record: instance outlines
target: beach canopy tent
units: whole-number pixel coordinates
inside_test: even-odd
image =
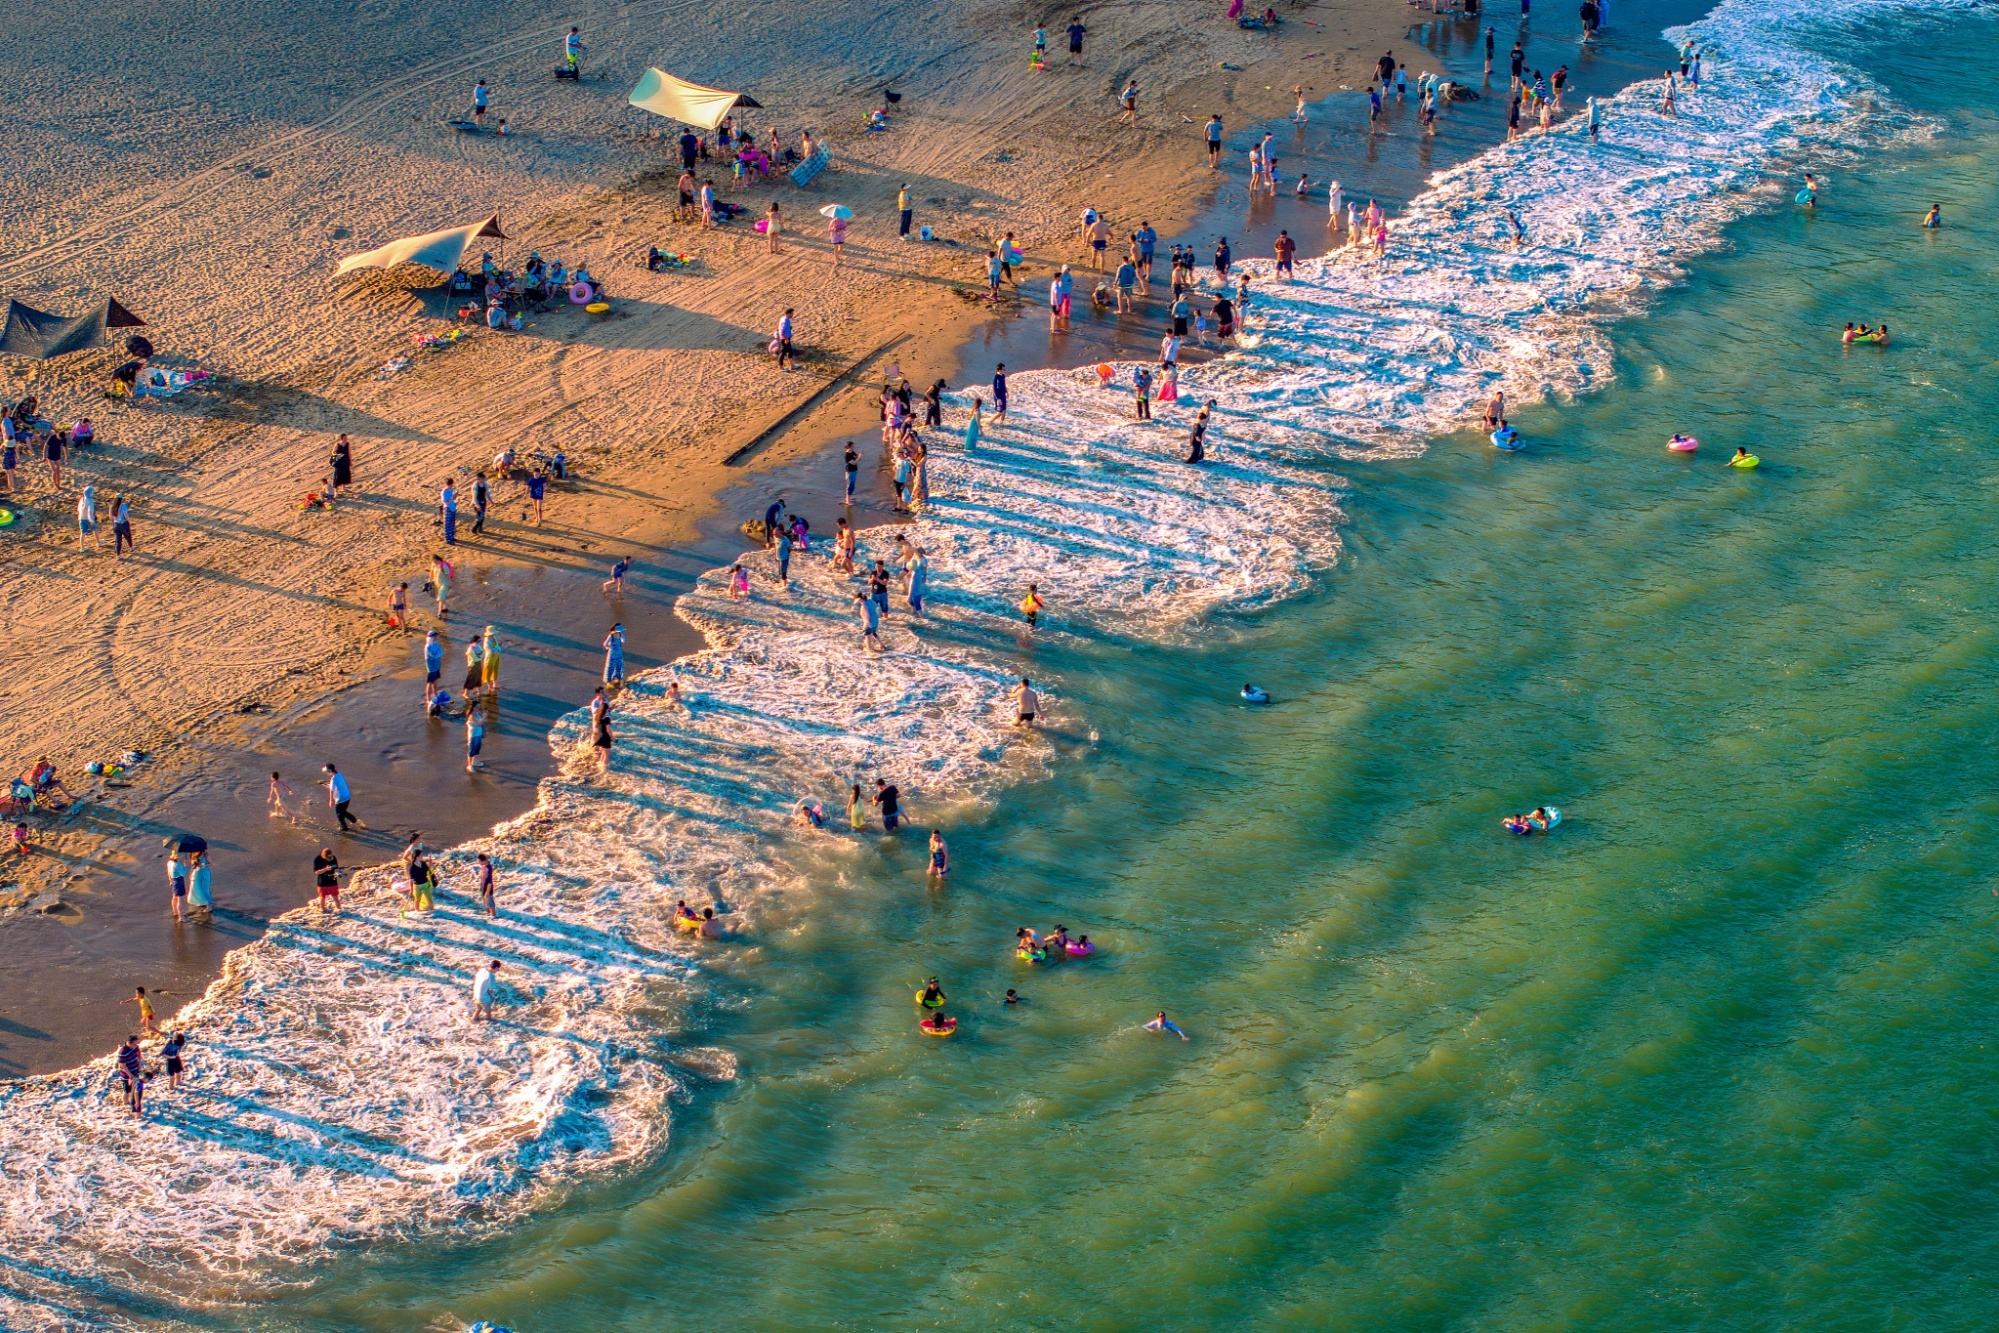
[[[361,268],[388,268],[407,263],[425,265],[449,274],[457,269],[467,250],[480,238],[505,239],[497,213],[482,222],[398,240],[374,250],[345,259],[338,265],[337,274],[343,274]]]
[[[710,88],[684,81],[653,67],[646,70],[629,98],[630,104],[674,120],[708,130],[716,129],[732,109],[738,106],[760,108],[762,104],[745,94]]]
[[[12,300],[6,306],[4,326],[0,326],[0,353],[42,360],[94,347],[108,328],[143,327],[146,322],[111,298],[82,316],[67,317],[41,311]]]

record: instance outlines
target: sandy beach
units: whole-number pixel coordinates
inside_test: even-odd
[[[1010,230],[1030,254],[1027,276],[1082,256],[1073,220],[1085,203],[1169,231],[1208,188],[1197,124],[1216,109],[1236,124],[1288,108],[1294,83],[1322,94],[1356,79],[1409,22],[1402,8],[1305,6],[1274,36],[1151,10],[1088,11],[1084,63],[1028,70],[1032,17],[994,6],[950,15],[904,9],[843,24],[780,7],[722,19],[699,5],[630,6],[600,26],[584,17],[585,75],[575,86],[549,77],[567,24],[523,7],[370,7],[360,22],[261,4],[198,20],[233,37],[192,43],[171,10],[102,24],[85,47],[64,41],[68,16],[42,11],[4,65],[16,80],[60,83],[0,150],[13,189],[0,204],[0,281],[11,298],[64,312],[112,295],[148,319],[160,366],[209,370],[215,378],[174,400],[114,405],[99,396],[119,349],[0,364],[0,399],[36,394],[51,421],[91,416],[102,443],[78,454],[60,493],[31,465],[5,543],[5,747],[20,768],[45,754],[84,792],[83,764],[138,749],[150,762],[91,794],[88,815],[36,826],[37,854],[12,868],[8,901],[78,886],[78,875],[134,826],[173,820],[159,798],[219,764],[218,727],[254,752],[262,719],[286,717],[408,650],[389,640],[382,608],[395,581],[422,588],[442,478],[483,466],[500,450],[564,449],[578,480],[555,490],[547,523],[529,527],[518,487],[501,485],[485,536],[461,541],[460,562],[548,566],[585,578],[642,537],[641,560],[692,539],[723,486],[818,446],[814,429],[889,362],[924,380],[945,370],[972,319],[986,244]],[[424,270],[334,277],[339,258],[395,237],[497,213],[509,235],[500,256],[511,263],[531,250],[591,266],[615,299],[607,318],[558,307],[517,335],[486,332],[441,353],[416,350],[411,337],[443,327],[408,292]],[[835,167],[806,192],[781,181],[723,195],[759,213],[772,198],[787,210],[783,255],[771,256],[744,220],[710,233],[672,219],[673,127],[624,103],[639,73],[651,62],[761,99],[743,122],[829,141]],[[78,549],[72,510],[81,483],[132,503],[137,555]],[[300,512],[338,433],[353,439],[356,486],[332,513]],[[488,80],[509,137],[452,133],[476,77]],[[801,369],[781,374],[762,348],[785,305],[797,307]],[[817,207],[837,200],[857,212],[844,263],[834,272]],[[893,196],[906,183],[941,243],[898,242]],[[1128,76],[1143,81],[1141,128],[1117,128],[1115,93]],[[651,274],[641,264],[648,245],[700,255],[691,272]],[[903,92],[887,134],[861,130],[885,86]]]

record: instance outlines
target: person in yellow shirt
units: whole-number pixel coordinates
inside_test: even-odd
[[[910,235],[913,213],[913,201],[906,182],[899,188],[896,205],[899,213],[899,236],[906,240]]]

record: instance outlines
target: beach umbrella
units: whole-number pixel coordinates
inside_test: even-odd
[[[193,834],[181,834],[163,839],[166,846],[183,854],[190,855],[208,850],[208,844],[204,838]]]
[[[852,210],[843,205],[837,204],[830,204],[818,210],[821,215],[830,219],[849,220],[854,216]]]

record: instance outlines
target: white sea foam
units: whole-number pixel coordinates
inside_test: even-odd
[[[1690,31],[1710,49],[1703,89],[1663,117],[1655,84],[1610,101],[1600,144],[1572,122],[1439,174],[1398,225],[1386,260],[1340,255],[1302,265],[1299,283],[1278,285],[1261,269],[1242,351],[1183,377],[1183,402],[1150,427],[1128,421],[1129,393],[1100,389],[1089,372],[1015,375],[1012,418],[969,454],[949,444],[933,453],[932,504],[917,523],[863,536],[863,555],[890,558],[896,532],[929,553],[930,615],[892,615],[881,656],[861,651],[851,583],[817,555],[796,561],[791,589],[777,589],[771,557],[754,555],[755,595],[732,602],[724,570],[705,576],[679,607],[711,644],[676,667],[691,714],[668,702],[663,672],[637,682],[619,707],[615,772],[591,778],[577,759],[542,788],[538,809],[446,859],[450,888],[431,917],[402,916],[385,871],[366,877],[339,918],[294,911],[230,959],[223,977],[174,1021],[197,1035],[188,1082],[135,1123],[107,1090],[108,1063],[0,1088],[0,1327],[118,1326],[100,1303],[237,1301],[295,1277],[333,1246],[504,1222],[578,1178],[647,1159],[665,1143],[672,1103],[693,1079],[731,1076],[727,1053],[681,1049],[671,1036],[700,981],[697,945],[670,929],[672,903],[721,904],[734,929],[754,933],[763,903],[794,884],[792,801],[807,794],[836,807],[848,783],[887,775],[922,813],[992,797],[1044,754],[1006,725],[1010,610],[1031,580],[1049,600],[1043,633],[1172,636],[1210,616],[1295,594],[1338,555],[1339,459],[1413,453],[1503,384],[1515,400],[1590,388],[1609,370],[1602,319],[1718,241],[1722,224],[1767,196],[1773,163],[1836,151],[1879,123],[1865,82],[1806,47],[1807,34],[1898,7],[1727,2]],[[489,923],[465,895],[472,852],[496,857],[510,910]],[[510,984],[499,1023],[467,1022],[472,972],[497,957]],[[1194,402],[1218,401],[1210,467],[1177,464]],[[584,726],[577,714],[554,731],[557,752],[573,755]],[[1504,239],[1506,207],[1521,215],[1531,242],[1517,251]]]

